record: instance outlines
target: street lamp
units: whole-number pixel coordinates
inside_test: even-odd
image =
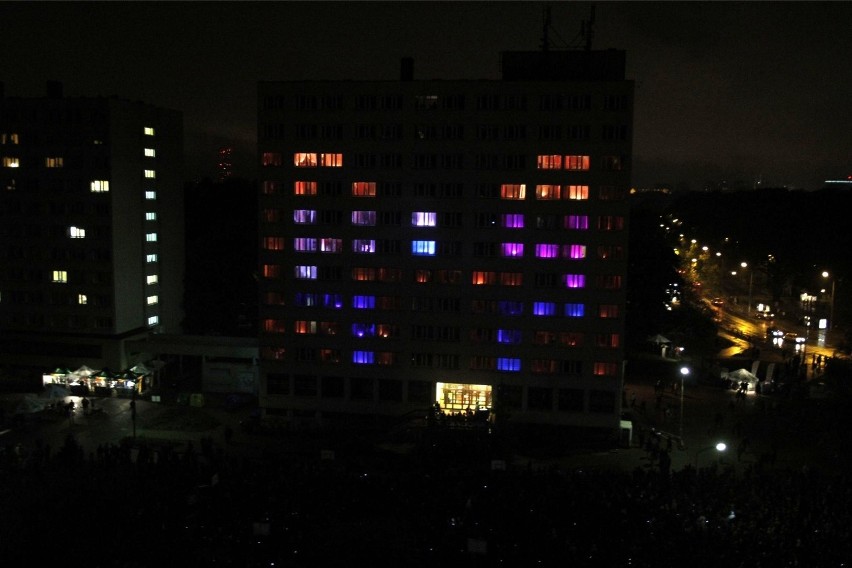
[[[833,324],[834,305],[835,293],[835,280],[832,276],[831,281],[830,306],[830,310],[828,323],[827,330],[831,331]],[[823,271],[822,275],[825,279],[830,277],[829,271]]]
[[[752,298],[753,280],[753,268],[749,272],[749,288],[748,297],[747,314],[750,315],[751,311]],[[740,266],[744,269],[748,268],[748,262],[741,262]]]
[[[696,452],[695,457],[695,461],[694,461],[696,471],[698,468],[698,458],[700,454],[706,451],[713,449],[720,453],[724,452],[727,448],[727,445],[723,442],[719,442],[714,445],[703,448]]]
[[[680,443],[683,444],[683,430],[684,408],[684,378],[688,375],[690,371],[688,367],[685,366],[680,369],[681,378],[680,399],[680,414],[679,433]]]

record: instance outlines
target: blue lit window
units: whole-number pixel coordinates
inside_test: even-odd
[[[365,351],[357,350],[353,352],[352,362],[356,364],[374,364],[374,351]]]
[[[294,305],[298,307],[307,307],[316,306],[318,302],[317,294],[313,293],[308,293],[298,292],[295,294]]]
[[[375,296],[371,295],[354,295],[352,302],[352,307],[356,309],[375,309]]]
[[[497,342],[507,344],[521,344],[522,331],[520,330],[497,329]]]
[[[520,371],[521,367],[521,360],[518,358],[511,358],[499,357],[497,360],[497,370],[502,371],[516,372]]]
[[[317,279],[317,266],[300,265],[296,265],[295,268],[295,279],[310,279],[314,280]]]
[[[298,224],[314,224],[316,221],[316,210],[298,209],[293,212],[294,223]]]
[[[353,337],[375,337],[376,333],[376,325],[371,323],[353,323],[351,327]]]
[[[515,301],[502,300],[498,302],[498,310],[501,315],[521,315],[523,312],[523,303]]]
[[[581,274],[563,274],[564,283],[567,288],[585,288],[585,275]]]
[[[437,212],[412,212],[411,219],[412,226],[421,227],[436,227]]]
[[[321,295],[321,300],[322,306],[326,308],[339,309],[343,308],[343,298],[342,294],[334,293],[326,293]]]
[[[358,253],[363,253],[367,254],[371,253],[375,253],[376,249],[376,244],[375,240],[365,239],[353,239],[353,252]]]
[[[534,302],[533,307],[533,315],[538,316],[554,316],[556,313],[556,304],[553,302]]]
[[[584,317],[585,309],[584,304],[580,303],[566,303],[565,306],[565,317]]]
[[[412,241],[412,255],[419,255],[434,256],[436,249],[436,241],[414,240],[416,241]]]

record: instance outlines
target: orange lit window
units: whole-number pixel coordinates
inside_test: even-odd
[[[317,167],[317,153],[294,153],[294,165],[297,167]]]
[[[342,153],[324,153],[319,155],[320,159],[319,165],[323,167],[343,167],[343,162]]]
[[[565,157],[565,170],[586,171],[590,169],[590,156],[584,155],[569,155]]]
[[[522,286],[523,274],[519,272],[501,272],[500,275],[500,284],[507,286]]]
[[[487,271],[473,271],[472,276],[472,285],[483,285],[494,284],[496,280],[496,273]]]
[[[593,366],[593,375],[598,376],[605,376],[612,377],[617,375],[618,369],[617,363],[611,362],[595,362]]]
[[[352,279],[356,281],[372,281],[376,280],[376,271],[374,268],[366,267],[357,267],[352,269]]]
[[[514,200],[521,200],[525,199],[525,184],[501,184],[501,199]]]
[[[559,342],[563,345],[570,347],[581,347],[583,343],[583,339],[584,337],[582,333],[574,332],[561,332],[559,338]]]
[[[596,334],[596,346],[602,348],[618,348],[620,344],[620,336],[616,332],[611,334]]]
[[[432,281],[432,271],[424,269],[419,269],[415,271],[415,282],[420,283],[427,283]]]
[[[317,181],[294,181],[294,195],[308,195],[313,196],[317,195]]]
[[[284,237],[265,237],[263,243],[264,249],[269,250],[284,250]]]
[[[570,200],[588,200],[589,196],[589,185],[567,185],[563,197]]]
[[[353,182],[352,187],[352,196],[369,197],[376,197],[376,182]]]
[[[537,169],[562,169],[562,155],[537,155]]]
[[[262,165],[266,167],[275,166],[282,166],[282,157],[280,153],[274,152],[264,152],[262,155]]]
[[[294,332],[297,334],[316,334],[317,330],[317,325],[316,321],[298,320],[294,322]]]
[[[618,305],[612,304],[601,304],[599,307],[599,317],[603,319],[610,319],[619,317],[619,309]]]
[[[560,199],[561,190],[559,185],[536,185],[536,198],[540,200],[556,200]]]
[[[281,271],[281,265],[269,264],[263,264],[263,276],[266,278],[276,278],[280,277]]]

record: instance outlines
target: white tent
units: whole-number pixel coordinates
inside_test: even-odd
[[[734,382],[738,385],[744,381],[748,384],[748,390],[755,390],[756,384],[760,381],[756,375],[744,368],[739,369],[726,373],[725,376],[729,381]]]
[[[656,334],[648,337],[648,341],[655,344],[659,345],[664,344],[669,344],[673,342],[660,334]]]

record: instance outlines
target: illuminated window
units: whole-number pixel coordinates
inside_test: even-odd
[[[353,225],[371,226],[375,226],[376,222],[376,211],[352,211],[351,216],[351,221]]]
[[[590,169],[590,156],[584,155],[569,155],[565,157],[565,170],[586,171]]]
[[[155,132],[153,127],[144,127],[143,131],[145,136],[154,136]]]
[[[317,238],[294,238],[293,241],[294,246],[294,250],[298,252],[317,252]]]
[[[570,200],[589,200],[589,185],[568,185],[565,189],[565,194],[563,197]]]
[[[501,315],[509,315],[507,316],[522,315],[523,313],[523,302],[504,300],[498,301],[498,313]]]
[[[315,224],[316,222],[317,213],[316,210],[298,209],[293,211],[293,217],[294,223],[299,224]]]
[[[69,229],[69,234],[70,238],[86,238],[86,230],[78,227],[72,226]]]
[[[320,166],[327,167],[343,167],[343,162],[342,153],[324,153],[320,155]]]
[[[377,326],[372,323],[352,323],[351,328],[352,336],[360,338],[361,337],[376,337],[376,332]]]
[[[562,169],[562,155],[537,155],[537,169]]]
[[[501,243],[501,256],[506,257],[523,257],[524,253],[524,243]]]
[[[622,288],[622,275],[600,275],[598,278],[598,287],[602,289],[611,290],[618,290]]]
[[[157,213],[155,212],[146,212],[145,215],[145,220],[148,221],[156,221],[157,219]]]
[[[367,267],[356,267],[352,269],[352,280],[357,281],[376,281],[376,272],[375,268]]]
[[[436,253],[436,241],[422,240],[415,240],[411,242],[411,250],[413,255],[426,256],[434,256]]]
[[[294,195],[311,196],[317,195],[317,181],[294,181]]]
[[[584,317],[585,313],[585,305],[581,303],[566,303],[564,307],[566,317]]]
[[[317,153],[298,153],[298,152],[294,154],[294,165],[297,167],[317,167],[318,164],[317,159]]]
[[[497,371],[514,372],[519,372],[521,369],[521,362],[520,358],[497,357]]]
[[[352,362],[355,364],[374,364],[374,352],[372,351],[355,350],[352,354]]]
[[[147,305],[154,305],[158,303],[158,296],[156,295],[151,295],[146,298]]]
[[[412,212],[411,217],[411,222],[412,226],[421,227],[436,227],[437,213],[435,212]]]
[[[564,285],[568,288],[585,288],[585,275],[581,274],[564,274],[563,279]]]
[[[357,309],[375,309],[375,304],[376,300],[375,296],[371,295],[354,295],[352,299],[352,308]]]
[[[45,167],[50,168],[62,168],[64,164],[64,161],[62,157],[45,157]]]
[[[343,252],[343,240],[335,238],[320,238],[320,252],[339,253]]]
[[[558,258],[559,254],[560,246],[557,244],[535,244],[535,256],[538,258]]]
[[[530,362],[530,372],[537,374],[552,374],[557,372],[558,366],[557,361],[550,359],[532,359]]]
[[[599,216],[597,226],[598,230],[605,231],[610,231],[623,230],[624,226],[624,218],[620,216],[610,216]]]
[[[67,283],[67,271],[61,270],[53,270],[52,273],[52,282],[57,283]]]
[[[490,271],[472,271],[472,285],[490,285],[495,284],[497,279],[496,272]]]
[[[318,297],[316,293],[311,293],[297,292],[294,297],[294,305],[300,307],[310,307],[318,305]]]
[[[94,193],[105,192],[109,192],[109,181],[103,180],[94,180],[90,182],[90,191]]]
[[[0,144],[7,144],[7,143],[16,145],[19,144],[19,137],[17,133],[0,133]]]
[[[156,263],[158,260],[158,255],[156,254],[147,254],[146,257],[146,262],[149,263]]]
[[[620,335],[616,333],[605,333],[601,334],[596,334],[595,339],[595,343],[596,347],[603,348],[618,348],[620,345]]]
[[[156,242],[157,240],[157,233],[146,233],[146,241],[149,242]]]
[[[617,363],[611,362],[595,362],[593,365],[593,376],[605,376],[612,377],[617,376],[618,371],[618,367]]]
[[[158,282],[158,275],[147,275],[146,278],[146,284],[151,285],[157,284]]]
[[[155,170],[151,170],[147,169],[145,170],[144,171],[144,177],[147,178],[151,179],[156,178],[156,174]]]
[[[376,182],[352,182],[352,195],[358,197],[376,197]]]
[[[371,254],[376,252],[376,241],[372,239],[353,239],[353,252],[367,254]]]
[[[144,151],[144,156],[147,157],[155,157],[156,155],[155,149],[151,148],[145,148]]]
[[[567,215],[565,218],[565,229],[582,230],[588,230],[588,215]]]
[[[520,344],[522,341],[522,330],[498,329],[497,332],[496,340],[498,343],[509,344]]]
[[[294,323],[294,332],[297,334],[317,334],[317,321],[300,320],[296,320]]]
[[[508,286],[522,286],[523,277],[522,273],[518,272],[501,272],[499,276],[499,280],[501,285]]]
[[[619,317],[619,306],[615,304],[601,304],[599,307],[599,317],[603,319],[610,319]]]
[[[536,198],[539,200],[559,200],[561,197],[561,189],[559,185],[536,185]]]
[[[574,259],[582,259],[586,258],[586,253],[587,249],[586,245],[574,244],[564,245],[563,255],[567,258]]]
[[[158,325],[159,321],[159,317],[155,315],[154,316],[150,316],[147,321],[149,326],[154,326]]]
[[[524,214],[501,214],[501,226],[504,228],[524,228]]]
[[[341,309],[343,306],[343,295],[339,293],[324,293],[319,296],[320,305],[325,308],[336,309]]]
[[[501,199],[512,200],[521,200],[525,199],[525,184],[501,184]]]
[[[269,333],[274,333],[281,334],[285,333],[285,323],[283,320],[275,319],[265,319],[262,326],[264,332]]]
[[[155,200],[157,199],[157,195],[156,191],[148,190],[149,191],[145,191],[145,199],[148,200]]]
[[[584,337],[583,333],[575,332],[561,332],[559,338],[559,342],[563,345],[570,347],[581,347],[583,344]]]
[[[262,274],[264,278],[280,278],[282,273],[282,266],[277,264],[264,264],[262,267]]]
[[[3,166],[9,168],[20,168],[20,162],[19,158],[15,157],[3,157]]]
[[[78,294],[78,298],[77,300],[79,305],[86,305],[87,303],[87,296],[84,294]]]
[[[432,281],[433,274],[431,270],[423,269],[417,269],[414,274],[414,278],[416,283],[428,283]]]
[[[284,250],[284,243],[285,239],[282,237],[264,237],[263,242],[263,248],[267,250]]]
[[[317,266],[302,265],[298,265],[294,267],[294,275],[296,279],[304,279],[317,280]]]
[[[533,302],[533,315],[538,316],[554,316],[556,313],[556,304],[553,302]]]

